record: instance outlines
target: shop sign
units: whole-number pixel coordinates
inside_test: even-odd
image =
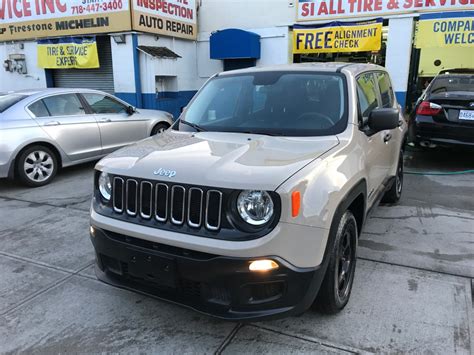
[[[469,17],[435,19],[419,20],[417,29],[415,44],[416,48],[428,48],[451,47],[474,47],[474,16]]]
[[[297,21],[315,21],[339,18],[386,16],[413,13],[456,11],[471,10],[474,4],[474,0],[298,0]]]
[[[78,69],[95,68],[100,68],[96,39],[93,36],[88,38],[64,38],[52,40],[44,40],[38,41],[37,49],[38,57],[38,65],[40,68],[51,69],[65,69],[74,68]]]
[[[197,39],[197,9],[195,0],[132,0],[132,19],[133,29],[139,31],[193,40]]]
[[[293,31],[293,54],[314,53],[350,52],[373,51],[377,51],[381,49],[382,31],[382,19],[375,20],[377,21],[363,22],[355,22],[351,23],[335,22],[317,26],[309,26],[295,25]]]
[[[128,0],[97,0],[93,1],[75,0],[0,0],[0,42],[4,41],[21,40],[37,38],[65,36],[98,33],[104,33],[122,31],[131,29],[130,9]]]

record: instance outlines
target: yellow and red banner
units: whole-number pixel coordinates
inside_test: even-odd
[[[84,69],[99,68],[100,66],[98,55],[97,44],[95,38],[64,38],[56,40],[46,40],[38,41],[37,49],[38,53],[38,66],[47,69],[71,69],[69,68]]]
[[[429,48],[452,47],[474,47],[474,11],[471,16],[454,18],[422,19],[418,22],[415,44],[416,48]]]
[[[309,26],[295,25],[293,31],[293,54],[318,53],[349,52],[376,51],[380,50],[382,38],[382,19],[369,22],[332,22],[328,24],[317,26]]]

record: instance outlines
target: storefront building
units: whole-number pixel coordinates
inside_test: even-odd
[[[110,92],[138,107],[167,110],[177,116],[203,83],[216,72],[247,67],[317,61],[373,62],[387,67],[400,105],[408,107],[416,99],[424,83],[443,69],[458,68],[474,68],[474,0],[275,0],[271,1],[241,0],[98,0],[91,1],[72,0],[0,0],[0,56],[5,70],[0,72],[0,92],[32,88],[59,87],[81,87],[94,88]]]

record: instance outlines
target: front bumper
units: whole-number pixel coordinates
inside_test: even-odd
[[[324,276],[325,267],[313,268],[296,268],[279,257],[267,256],[279,263],[279,268],[269,272],[249,272],[249,263],[257,258],[241,258],[218,256],[157,243],[127,236],[98,228],[97,227],[91,237],[97,256],[96,274],[99,279],[115,286],[133,290],[183,305],[204,313],[224,319],[250,321],[289,316],[302,313],[310,307],[316,296]]]

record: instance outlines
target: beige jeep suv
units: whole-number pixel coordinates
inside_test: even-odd
[[[383,67],[366,64],[330,63],[245,69],[216,75],[207,82],[186,108],[177,122],[168,131],[120,150],[101,160],[96,166],[95,189],[91,212],[91,239],[97,255],[96,273],[99,279],[111,284],[166,299],[221,318],[240,320],[252,320],[279,317],[302,313],[313,305],[328,314],[342,310],[349,300],[355,272],[358,238],[369,211],[382,199],[389,203],[397,202],[403,189],[403,150],[406,126],[392,89],[389,76]]]

